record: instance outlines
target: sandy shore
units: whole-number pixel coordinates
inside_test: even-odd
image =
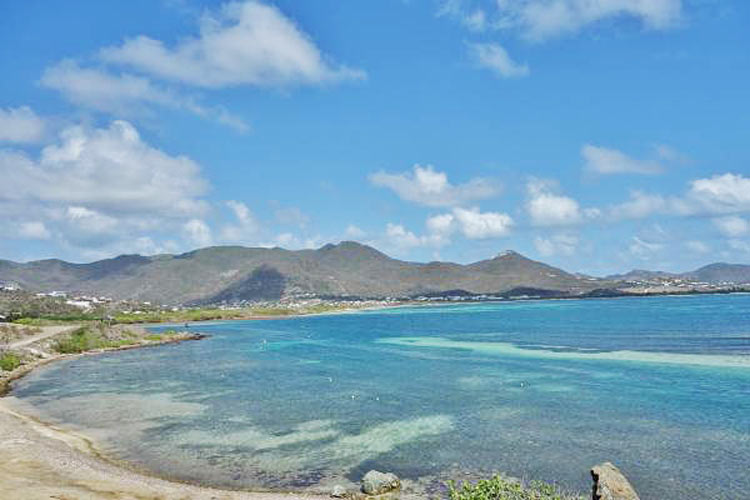
[[[240,499],[257,500],[322,499],[326,497],[294,493],[269,493],[221,490],[165,480],[138,472],[108,458],[98,451],[93,441],[81,435],[38,420],[18,409],[24,407],[13,396],[0,396],[0,498],[11,500],[55,499],[60,500],[126,499],[161,500],[183,499],[230,500]],[[70,355],[56,355],[47,359],[41,359],[17,370],[7,382],[26,375],[36,367],[60,359],[74,357]],[[155,344],[144,344],[120,349],[139,348]],[[183,337],[159,343],[189,340]]]
[[[19,413],[12,403],[13,397],[0,399],[0,490],[3,498],[24,500],[49,499],[69,500],[110,499],[137,499],[142,500],[179,499],[233,500],[238,499],[261,500],[277,500],[326,498],[298,494],[225,491],[168,481],[135,472],[108,460],[98,453],[91,441],[80,435],[46,424],[26,415]]]

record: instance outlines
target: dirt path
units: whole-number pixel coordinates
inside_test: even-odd
[[[16,349],[24,347],[38,341],[43,340],[58,335],[72,331],[79,327],[79,325],[65,325],[61,326],[51,326],[41,327],[42,332],[2,346],[7,349]]]

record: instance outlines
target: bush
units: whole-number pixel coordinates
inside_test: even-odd
[[[448,484],[451,500],[573,500],[581,497],[562,494],[555,486],[542,482],[534,481],[525,486],[518,482],[506,480],[497,475],[492,478],[480,480],[475,483],[463,482],[460,486],[451,480]]]
[[[90,326],[85,326],[76,330],[67,336],[57,341],[53,348],[58,352],[64,354],[75,354],[97,349],[121,347],[137,343],[138,341],[132,338],[120,339],[112,340],[107,338],[100,329],[96,329]]]
[[[21,361],[20,357],[13,353],[9,352],[4,353],[0,354],[0,370],[7,371],[11,371],[16,369],[21,365]]]

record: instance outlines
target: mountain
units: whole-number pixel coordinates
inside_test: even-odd
[[[742,284],[750,283],[750,265],[719,263],[714,263],[689,272],[681,273],[672,273],[661,271],[652,271],[636,269],[624,274],[609,275],[604,279],[619,281],[643,281],[663,279],[682,279],[699,282],[715,284],[725,283]]]
[[[32,291],[63,290],[73,292],[104,295],[119,299],[147,300],[162,304],[230,302],[245,300],[274,300],[283,296],[311,294],[330,297],[404,297],[421,295],[458,294],[499,294],[521,288],[528,295],[578,295],[611,286],[611,282],[577,276],[509,251],[490,259],[466,265],[444,262],[416,263],[394,259],[371,247],[347,240],[338,244],[329,244],[315,250],[292,251],[279,248],[210,247],[178,255],[139,256],[127,255],[86,264],[73,264],[58,260],[45,260],[23,263],[0,261],[0,281],[15,282]]]
[[[750,265],[719,263],[714,263],[700,268],[694,271],[680,275],[683,277],[697,281],[712,283],[730,283],[745,284],[750,283]]]
[[[605,278],[618,281],[638,281],[677,277],[677,274],[660,271],[652,271],[640,269],[635,269],[623,274],[610,275]]]

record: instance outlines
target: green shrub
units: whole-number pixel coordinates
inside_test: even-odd
[[[64,354],[80,353],[94,348],[93,346],[95,342],[94,336],[88,327],[83,327],[76,330],[67,336],[58,340],[53,348],[58,352]]]
[[[449,491],[451,500],[573,500],[581,497],[562,494],[555,486],[542,482],[534,481],[525,486],[520,483],[504,479],[499,476],[494,476],[493,478],[480,480],[475,483],[464,482],[459,485],[452,481],[448,483]]]
[[[9,352],[4,353],[0,354],[0,370],[7,371],[11,371],[16,369],[21,365],[21,361],[20,357],[13,353]]]
[[[54,346],[54,350],[63,354],[74,354],[97,349],[121,347],[138,343],[137,339],[129,338],[111,340],[105,337],[103,331],[90,326],[84,326],[76,330],[67,336],[58,340]]]

